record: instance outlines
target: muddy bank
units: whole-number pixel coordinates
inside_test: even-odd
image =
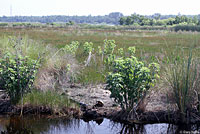
[[[144,124],[161,123],[180,124],[193,124],[200,123],[200,114],[196,111],[188,111],[186,120],[183,123],[180,112],[176,111],[149,111],[133,113],[124,111],[119,108],[113,107],[115,108],[109,107],[89,107],[82,111],[83,113],[81,117],[82,118],[89,121],[91,120],[95,120],[94,121],[102,118],[106,118],[110,119],[114,121],[121,122],[127,124]]]
[[[181,117],[180,113],[175,102],[176,101],[172,99],[170,91],[166,90],[152,90],[149,94],[145,99],[144,103],[144,107],[142,111],[138,111],[136,115],[134,114],[136,113],[129,113],[121,110],[121,108],[110,98],[110,94],[112,94],[107,90],[105,90],[105,85],[101,84],[100,85],[92,86],[87,87],[75,86],[72,88],[66,88],[66,91],[70,98],[76,101],[81,103],[82,118],[88,119],[89,120],[93,120],[101,118],[108,118],[112,120],[126,123],[131,124],[136,123],[140,124],[157,123],[171,123],[176,124],[183,123]],[[189,117],[183,122],[186,123],[200,123],[200,115],[198,111],[192,110],[188,111],[186,117]],[[98,103],[98,101],[102,102],[104,106],[96,106]]]
[[[24,105],[23,110],[23,115],[35,114],[36,115],[44,115],[64,117],[65,116],[69,117],[69,116],[77,118],[81,118],[88,121],[93,120],[100,120],[103,118],[108,118],[115,121],[123,122],[129,124],[137,124],[160,123],[170,123],[177,124],[181,123],[181,118],[180,114],[177,110],[176,106],[173,101],[167,101],[166,94],[160,91],[153,91],[146,97],[145,102],[145,107],[144,111],[137,112],[137,114],[129,112],[122,111],[120,107],[110,98],[110,92],[107,90],[105,90],[105,85],[98,85],[94,86],[84,87],[77,85],[73,85],[75,86],[70,86],[65,89],[64,93],[69,96],[69,98],[80,104],[80,110],[76,108],[63,108],[58,111],[56,111],[48,107],[44,106],[39,106],[35,107],[28,105]],[[17,106],[11,105],[8,98],[0,98],[0,115],[20,115],[21,111],[21,106]],[[196,111],[188,111],[187,115],[186,123],[200,123],[200,114]]]
[[[81,113],[79,109],[75,108],[69,108],[63,107],[63,108],[56,111],[53,109],[49,107],[45,106],[38,106],[24,105],[22,111],[23,115],[42,115],[55,116],[62,117],[63,116],[68,117],[72,117],[79,118],[81,117]],[[0,115],[7,115],[11,116],[16,115],[20,115],[21,113],[21,106],[17,105],[12,105],[9,100],[0,100]]]

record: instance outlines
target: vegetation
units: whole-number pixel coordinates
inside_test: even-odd
[[[179,25],[174,27],[174,31],[177,31],[175,32],[180,31],[195,31],[200,32],[200,25],[196,26],[192,25]]]
[[[60,51],[60,49],[45,47],[43,44],[30,40],[27,36],[23,37],[5,36],[0,39],[1,53],[0,75],[1,83],[1,89],[6,90],[13,104],[17,104],[21,99],[23,102],[24,96],[28,93],[30,93],[33,88],[37,88],[41,90],[46,90],[45,88],[41,89],[40,84],[41,78],[40,74],[48,73],[44,75],[49,75],[49,73],[53,73],[55,79],[51,80],[53,85],[47,87],[51,90],[55,88],[57,83],[61,78],[65,80],[70,67],[63,57],[68,52],[64,51]],[[77,45],[77,42],[70,43]],[[39,68],[39,74],[37,72]],[[46,83],[51,84],[47,81]],[[42,69],[45,68],[45,71]],[[45,98],[40,98],[43,99]]]
[[[6,91],[11,99],[12,103],[16,104],[21,99],[22,99],[25,93],[29,92],[32,87],[33,83],[34,82],[38,67],[39,67],[38,61],[33,60],[28,57],[22,57],[21,55],[17,54],[14,55],[8,52],[7,52],[0,61],[1,62],[0,67],[0,68],[1,88],[6,90]]]
[[[200,25],[200,18],[199,20],[197,16],[188,17],[185,15],[178,15],[171,18],[164,19],[160,19],[161,17],[161,15],[160,14],[156,14],[153,16],[145,16],[137,14],[132,14],[131,16],[123,17],[121,17],[119,21],[120,25],[127,25],[144,26],[164,26],[181,25],[188,25],[186,24],[193,25]]]
[[[199,102],[200,90],[200,73],[199,71],[200,67],[200,63],[198,58],[193,58],[193,54],[192,50],[189,50],[189,54],[186,56],[183,55],[183,50],[179,50],[174,52],[176,53],[172,55],[175,56],[170,60],[168,66],[165,67],[166,71],[164,77],[168,87],[170,87],[173,92],[174,97],[177,105],[180,112],[182,121],[186,123],[187,114],[189,110],[194,109],[194,106],[199,112],[199,106],[195,107],[195,102]]]
[[[22,45],[23,41],[21,39],[17,40],[14,38],[10,40],[8,45],[4,44],[4,47],[1,49],[5,49],[4,50],[1,55],[2,57],[0,60],[0,77],[1,81],[0,84],[2,89],[6,90],[6,91],[11,99],[11,102],[15,104],[18,103],[19,100],[23,98],[24,94],[30,91],[33,85],[39,66],[39,56],[38,59],[33,59],[37,57],[32,56],[31,58],[29,55],[25,55],[22,51],[22,49],[24,49]]]
[[[6,37],[11,35],[15,36],[16,34],[22,36],[27,35],[28,39],[25,44],[30,44],[26,47],[26,54],[36,60],[39,51],[40,55],[44,55],[42,59],[42,68],[47,68],[44,70],[53,70],[57,72],[61,69],[65,70],[67,65],[72,63],[79,63],[80,66],[85,65],[85,61],[88,57],[83,50],[83,44],[86,42],[92,42],[94,50],[92,59],[91,64],[87,67],[73,71],[78,73],[75,78],[77,82],[86,84],[95,83],[100,83],[105,82],[105,76],[109,70],[105,70],[102,63],[107,57],[104,53],[104,59],[102,62],[102,54],[104,50],[104,44],[103,40],[107,38],[107,40],[115,40],[114,44],[116,45],[112,55],[119,56],[118,51],[119,48],[123,48],[124,52],[124,55],[128,56],[128,48],[135,46],[137,50],[135,54],[138,58],[149,63],[153,62],[157,62],[157,59],[162,60],[162,58],[168,56],[172,50],[177,47],[189,47],[191,43],[198,48],[199,45],[200,33],[180,32],[178,33],[166,31],[140,31],[113,30],[105,29],[101,30],[89,29],[81,29],[76,30],[73,28],[61,28],[39,29],[35,28],[34,30],[28,29],[14,29],[10,28],[6,29],[1,28],[0,31],[0,37],[5,39],[0,40],[0,45],[5,44],[9,47],[8,42]],[[57,52],[61,48],[65,48],[66,44],[70,45],[72,41],[78,41],[80,45],[76,51],[74,59],[70,56],[67,51],[61,51]],[[200,56],[199,49],[195,49],[193,52],[196,57]],[[22,40],[26,40],[24,37]],[[5,48],[2,45],[1,48]],[[75,68],[72,65],[71,68]],[[166,52],[162,51],[166,50]],[[162,67],[161,70],[162,73]]]
[[[75,23],[81,23],[98,24],[102,23],[109,24],[118,24],[119,18],[123,16],[123,14],[119,12],[113,12],[107,15],[101,16],[90,16],[92,15],[86,16],[63,16],[59,15],[51,16],[18,16],[8,17],[6,16],[0,17],[0,22],[29,22],[25,24],[30,24],[30,22],[35,22],[46,23],[50,25],[54,25],[55,22],[63,22],[67,24],[65,25],[73,25]]]
[[[132,57],[134,55],[136,50],[135,47],[130,47],[128,48],[128,52]]]
[[[86,55],[87,55],[93,51],[93,43],[91,42],[85,42],[83,46],[83,50]]]
[[[77,41],[73,41],[68,45],[66,45],[64,49],[65,51],[74,55],[75,55],[76,52],[79,46],[79,42]]]
[[[196,109],[199,98],[194,94],[192,85],[193,77],[197,80],[198,70],[198,63],[196,58],[200,57],[199,49],[200,39],[200,34],[197,32],[187,32],[179,31],[179,32],[164,30],[130,30],[130,26],[108,27],[87,27],[79,25],[79,27],[73,26],[65,27],[31,28],[0,28],[0,50],[1,58],[7,50],[11,53],[15,52],[11,45],[17,42],[21,42],[20,48],[22,57],[28,56],[31,60],[37,60],[38,54],[41,59],[41,65],[38,71],[34,85],[38,89],[53,90],[56,92],[66,89],[65,83],[70,82],[74,83],[75,82],[83,84],[95,84],[108,82],[108,88],[112,93],[112,97],[120,104],[122,108],[129,110],[138,104],[153,85],[156,79],[157,71],[157,65],[152,63],[159,63],[160,69],[159,77],[165,78],[168,85],[163,89],[170,88],[174,91],[174,98],[177,97],[176,102],[181,113],[187,113],[190,106]],[[181,53],[175,52],[179,56],[171,54],[176,48],[183,49]],[[31,97],[28,97],[26,104],[39,104],[40,102],[33,101],[29,101]],[[158,81],[155,88],[160,89],[163,81]],[[85,67],[85,61],[88,60],[89,54],[91,57],[90,64]],[[191,46],[195,48],[192,51],[192,56],[187,54]],[[38,94],[34,91],[29,94]],[[16,39],[13,43],[9,43],[14,39]],[[40,95],[47,92],[41,92]],[[188,82],[188,86],[184,84]],[[49,104],[41,102],[43,104]]]
[[[59,112],[61,112],[61,109],[64,108],[78,108],[78,104],[77,104],[73,102],[65,95],[61,95],[58,93],[54,91],[49,91],[51,90],[44,92],[36,90],[32,90],[32,91],[24,96],[23,104],[25,105],[38,106],[45,106],[52,109],[54,113]]]
[[[112,96],[119,105],[120,103],[121,108],[129,111],[136,108],[138,104],[146,95],[146,94],[152,85],[153,86],[156,80],[156,77],[158,77],[159,66],[155,63],[150,64],[149,67],[145,67],[143,62],[137,60],[137,58],[133,56],[129,57],[131,58],[119,58],[115,60],[114,59],[114,63],[112,71],[107,77],[107,89],[111,91],[111,98]]]

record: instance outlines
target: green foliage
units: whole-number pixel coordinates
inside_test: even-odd
[[[163,16],[160,14],[157,13],[151,16],[145,16],[137,14],[133,14],[130,16],[125,17],[121,17],[119,20],[119,24],[122,25],[126,25],[143,26],[164,26],[168,25],[168,26],[180,24],[186,23],[184,24],[191,24],[198,25],[198,17],[196,16],[189,16],[181,15],[174,16],[176,15]],[[160,18],[163,17],[162,19]]]
[[[110,55],[108,54],[113,54],[114,50],[114,49],[116,46],[115,41],[113,40],[104,40],[104,54]]]
[[[132,57],[134,55],[136,50],[135,47],[130,47],[128,48],[128,52]]]
[[[79,46],[79,42],[77,41],[72,41],[71,44],[65,46],[64,50],[67,52],[71,53],[71,54],[75,55],[76,52]]]
[[[123,48],[119,48],[118,50],[118,54],[119,56],[123,56],[124,55],[124,51]]]
[[[106,61],[104,61],[107,67],[113,66],[112,65],[114,62],[116,56],[113,54],[109,54],[105,60]]]
[[[70,20],[70,21],[65,24],[68,25],[74,25],[76,23],[74,22]]]
[[[85,54],[88,54],[93,51],[93,43],[91,42],[85,42],[83,46],[83,50]]]
[[[159,66],[155,63],[150,64],[149,67],[145,67],[143,62],[137,60],[137,58],[133,56],[129,57],[131,58],[119,58],[115,60],[114,59],[113,70],[109,74],[107,77],[107,89],[111,91],[111,96],[116,102],[120,104],[121,108],[126,110],[130,110],[136,106],[140,100],[144,97],[146,93],[150,88],[152,85],[153,87],[157,77],[158,76]]]
[[[58,94],[56,91],[49,91],[45,92],[34,90],[32,90],[32,91],[24,96],[23,104],[27,104],[35,106],[46,106],[51,108],[55,110],[56,109],[62,109],[64,107],[71,107],[76,104],[71,102],[69,98],[67,96]]]
[[[200,32],[200,26],[190,25],[178,25],[173,28],[176,32],[179,31],[195,31]]]
[[[176,101],[176,103],[180,112],[182,121],[185,121],[186,117],[186,113],[188,109],[195,108],[191,106],[194,106],[195,100],[198,100],[200,93],[200,64],[199,59],[195,58],[194,59],[192,55],[193,51],[189,49],[189,55],[187,56],[183,56],[185,55],[183,51],[183,49],[177,51],[172,53],[173,59],[172,57],[169,61],[168,59],[168,65],[165,66],[164,80],[173,92],[173,96]]]
[[[100,45],[99,47],[98,45],[98,55],[101,55],[103,52]]]
[[[63,24],[68,25],[73,25],[77,23],[88,24],[98,24],[96,23],[103,24],[113,24],[117,25],[120,18],[121,17],[124,15],[118,12],[113,12],[108,15],[98,16],[90,16],[92,15],[84,16],[76,16],[78,15],[70,16],[60,15],[44,16],[9,16],[0,16],[0,22],[25,22],[38,23],[43,23],[42,26],[44,23],[48,23],[49,24],[54,22],[55,23],[59,24],[59,25],[63,23]]]
[[[22,98],[25,93],[29,92],[33,84],[39,65],[38,61],[30,59],[30,58],[26,56],[24,57],[20,55],[14,54],[7,52],[2,58],[0,61],[0,72],[1,84],[2,88],[6,90],[11,99],[12,103],[16,103]]]
[[[8,26],[8,23],[0,23],[0,27],[3,27]]]

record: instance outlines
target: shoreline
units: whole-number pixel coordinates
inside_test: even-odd
[[[159,123],[180,124],[195,124],[200,123],[200,119],[199,119],[195,117],[200,116],[200,114],[198,113],[192,112],[188,113],[190,114],[189,118],[186,119],[186,122],[181,122],[181,117],[178,111],[157,111],[155,112],[151,111],[140,113],[138,113],[137,118],[133,118],[127,117],[128,113],[118,108],[106,107],[92,107],[90,106],[86,108],[79,110],[75,108],[64,108],[59,112],[55,113],[54,114],[52,109],[45,106],[36,106],[34,107],[29,105],[25,105],[23,108],[23,116],[28,116],[32,115],[41,116],[39,115],[46,116],[52,118],[64,118],[68,117],[82,119],[86,121],[90,121],[92,120],[97,121],[106,118],[111,120],[114,121],[131,125],[132,124],[150,124]],[[11,105],[10,106],[9,100],[0,100],[0,115],[3,116],[20,116],[21,108],[22,107]]]
[[[65,92],[70,99],[81,106],[73,108],[64,107],[57,109],[53,109],[47,106],[37,106],[27,105],[27,104],[23,106],[23,116],[36,115],[46,115],[52,117],[69,117],[82,119],[87,121],[94,120],[98,120],[103,118],[107,118],[114,121],[127,124],[151,124],[156,123],[185,124],[191,124],[200,123],[200,113],[194,110],[188,111],[186,120],[183,122],[181,119],[181,114],[178,110],[168,109],[169,110],[160,107],[165,104],[160,102],[156,105],[154,101],[159,101],[159,97],[163,98],[162,94],[158,92],[158,93],[153,92],[154,96],[152,97],[156,100],[151,100],[151,97],[147,97],[146,101],[150,101],[149,104],[146,104],[146,110],[137,112],[137,115],[129,112],[124,111],[118,106],[114,103],[112,99],[110,99],[110,95],[109,91],[105,90],[105,85],[101,84],[102,85],[89,86],[85,87],[79,86],[75,86],[72,88],[68,88]],[[0,98],[0,115],[11,116],[20,115],[21,111],[21,105],[12,105],[9,100],[5,98],[4,99]],[[160,94],[158,96],[154,94]]]

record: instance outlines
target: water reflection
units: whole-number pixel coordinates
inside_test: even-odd
[[[158,134],[162,133],[167,134],[171,134],[183,132],[188,133],[195,132],[199,132],[199,129],[200,130],[198,125],[182,126],[178,126],[166,124],[165,123],[161,124],[157,124],[137,125],[127,125],[113,122],[107,119],[98,119],[94,121],[83,120],[73,119],[51,119],[39,117],[26,117],[22,118],[16,117],[9,117],[7,118],[0,118],[0,134],[67,134],[120,134]]]

